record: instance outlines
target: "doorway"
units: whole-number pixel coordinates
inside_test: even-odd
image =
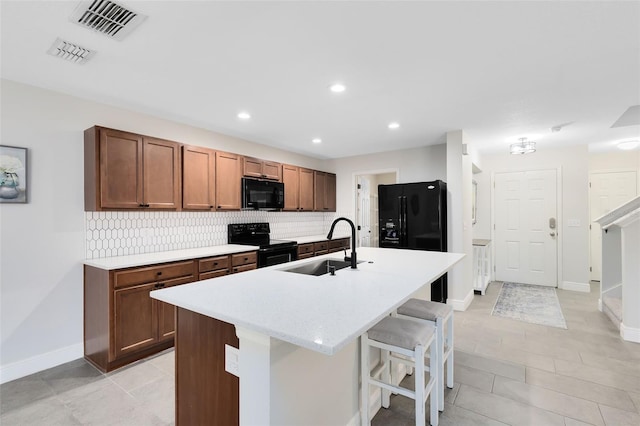
[[[558,232],[560,225],[558,206],[558,170],[536,170],[532,171],[501,173],[494,174],[494,227],[493,236],[495,251],[495,280],[558,287]]]
[[[590,279],[594,281],[600,281],[601,277],[602,259],[602,238],[600,225],[594,222],[594,220],[633,198],[637,195],[637,175],[635,170],[629,171],[594,172],[590,173],[589,186],[590,222]]]
[[[356,207],[355,208],[356,228],[358,245],[362,247],[379,247],[378,194],[378,185],[385,184],[392,184],[397,183],[397,171],[374,171],[358,173],[354,175]]]

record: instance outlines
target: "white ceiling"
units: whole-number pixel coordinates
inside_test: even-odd
[[[288,2],[120,1],[149,18],[122,42],[77,26],[68,19],[80,1],[1,1],[1,73],[2,77],[182,122],[319,158],[334,158],[442,143],[447,130],[463,129],[479,153],[506,152],[510,138],[538,133],[538,149],[588,143],[593,151],[609,148],[613,141],[640,136],[640,126],[610,127],[631,106],[640,104],[640,1],[537,2],[390,2]],[[86,65],[73,64],[45,53],[57,36],[98,52]],[[339,80],[348,87],[340,96],[329,91],[328,87]],[[241,109],[250,112],[253,119],[243,122],[235,116]],[[393,132],[386,127],[393,120],[402,126]],[[568,123],[561,131],[553,134],[549,128]],[[320,145],[310,143],[316,137],[323,138]]]

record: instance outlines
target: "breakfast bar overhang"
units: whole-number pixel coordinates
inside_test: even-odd
[[[319,276],[308,275],[289,271],[300,266],[329,259],[341,260],[337,253],[151,292],[152,297],[177,306],[176,345],[176,424],[206,419],[209,424],[222,424],[217,412],[230,411],[225,405],[233,402],[233,376],[223,370],[211,376],[206,375],[202,365],[224,369],[224,338],[232,342],[234,330],[239,342],[239,424],[244,425],[271,425],[294,424],[317,425],[356,425],[359,421],[359,367],[358,338],[367,330],[411,297],[429,299],[430,283],[448,271],[463,258],[464,254],[362,247],[358,249],[359,264],[355,270],[349,267]],[[188,375],[198,382],[198,389],[181,389],[181,379]],[[219,334],[218,325],[233,327],[222,340],[211,337]],[[219,356],[210,357],[209,351],[215,351]],[[207,413],[202,412],[202,405],[207,405]]]

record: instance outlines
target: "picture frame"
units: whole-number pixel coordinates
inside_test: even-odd
[[[23,147],[0,145],[0,203],[28,203],[28,149]]]

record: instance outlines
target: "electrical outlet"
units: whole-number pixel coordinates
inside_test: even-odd
[[[225,371],[238,377],[239,377],[239,349],[236,348],[229,345],[225,344]]]

